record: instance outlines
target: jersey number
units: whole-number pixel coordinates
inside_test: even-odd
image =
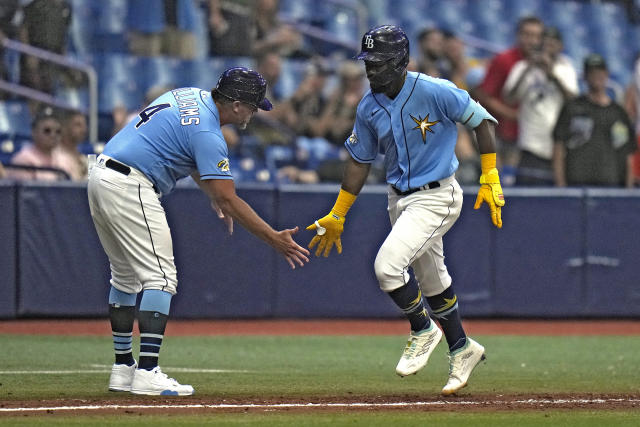
[[[148,107],[143,110],[139,113],[140,120],[135,126],[136,129],[150,120],[152,116],[163,109],[171,107],[171,104],[167,103],[163,103],[165,104],[160,104]]]

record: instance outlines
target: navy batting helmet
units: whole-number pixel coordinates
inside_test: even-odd
[[[386,66],[380,68],[374,73],[368,71],[368,77],[372,86],[382,87],[388,84],[404,72],[409,62],[409,41],[405,32],[399,27],[391,25],[383,25],[371,29],[363,35],[361,46],[361,52],[355,57],[357,59],[372,63],[386,63]]]
[[[243,67],[233,67],[224,71],[220,77],[216,86],[211,92],[217,93],[231,100],[242,102],[263,110],[268,111],[272,109],[272,104],[265,96],[267,84],[264,78],[256,71]]]

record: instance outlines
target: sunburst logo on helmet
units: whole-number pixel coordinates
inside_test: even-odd
[[[229,160],[225,158],[219,162],[218,161],[217,167],[223,172],[228,172],[230,168],[229,161]]]
[[[440,122],[440,119],[433,122],[429,122],[429,115],[428,113],[424,119],[422,119],[419,114],[417,118],[410,114],[410,116],[417,126],[411,129],[420,129],[422,136],[423,142],[426,143],[426,132],[436,133],[430,128]]]

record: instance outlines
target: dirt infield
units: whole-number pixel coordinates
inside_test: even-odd
[[[167,326],[166,334],[176,336],[201,335],[402,335],[408,333],[408,323],[404,320],[296,320],[282,319],[273,320],[170,320]],[[467,332],[472,335],[541,335],[545,336],[562,335],[640,335],[640,320],[586,320],[580,321],[558,320],[467,320],[463,323]],[[108,319],[76,320],[67,320],[51,319],[49,320],[16,320],[0,321],[0,334],[92,335],[111,335]]]

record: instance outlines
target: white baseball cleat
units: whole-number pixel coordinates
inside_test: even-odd
[[[473,340],[467,337],[467,342],[463,347],[448,355],[450,364],[449,373],[449,378],[447,383],[442,390],[442,395],[450,395],[455,393],[466,386],[469,377],[476,366],[480,361],[485,359],[485,351],[484,347]]]
[[[136,368],[137,368],[137,362],[130,366],[123,364],[113,364],[109,382],[109,390],[119,392],[127,392],[131,390],[131,386]]]
[[[408,341],[401,358],[396,368],[396,373],[403,377],[408,375],[415,374],[426,365],[431,354],[442,338],[442,333],[432,320],[429,328],[423,330],[418,332],[411,332],[409,336]]]
[[[195,389],[190,385],[181,385],[174,379],[169,377],[161,371],[160,367],[156,366],[153,370],[136,369],[130,391],[134,394],[147,395],[165,395],[184,396],[193,394]]]

